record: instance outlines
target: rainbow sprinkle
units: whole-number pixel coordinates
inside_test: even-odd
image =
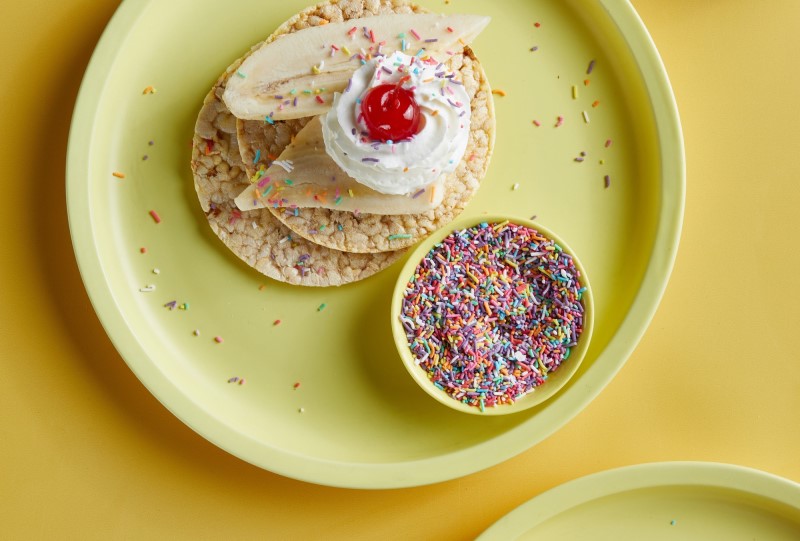
[[[404,293],[400,320],[416,363],[436,386],[458,401],[481,409],[514,402],[546,381],[549,373],[555,371],[569,356],[583,330],[584,319],[583,292],[579,273],[571,257],[554,242],[532,228],[506,222],[486,223],[454,232],[434,246],[418,266]]]

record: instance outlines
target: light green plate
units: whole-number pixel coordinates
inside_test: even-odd
[[[502,518],[479,537],[477,541],[529,541],[540,540],[579,541],[617,541],[624,539],[655,541],[667,540],[740,541],[762,540],[779,541],[795,541],[800,538],[800,484],[753,469],[723,464],[692,462],[673,462],[638,465],[595,474],[569,482],[537,496]]]
[[[402,262],[363,282],[339,288],[316,289],[293,287],[267,280],[231,255],[210,230],[195,196],[189,167],[191,130],[204,96],[225,67],[303,6],[306,1],[125,0],[110,23],[89,66],[75,110],[68,157],[68,207],[75,252],[88,293],[106,330],[128,365],[160,401],[199,434],[242,459],[286,476],[328,485],[377,488],[420,485],[462,476],[498,463],[535,445],[573,417],[598,394],[625,362],[652,317],[667,282],[677,248],[684,201],[684,156],[678,116],[666,74],[649,36],[631,6],[617,0],[547,0],[427,2],[429,9],[490,14],[494,20],[473,45],[494,87],[508,94],[497,98],[497,149],[483,186],[465,212],[531,216],[568,240],[591,276],[595,305],[595,329],[590,349],[578,373],[554,399],[518,415],[487,418],[464,415],[432,401],[407,375],[394,346],[387,314]],[[163,304],[173,300],[190,305],[188,310],[168,310]],[[163,222],[153,223],[149,210],[158,211]],[[157,289],[149,294],[138,291],[150,283]],[[245,378],[246,384],[227,383],[233,377]],[[123,181],[112,176],[113,170],[127,174]],[[595,60],[593,74],[585,75],[590,61]],[[158,92],[143,96],[148,85]]]

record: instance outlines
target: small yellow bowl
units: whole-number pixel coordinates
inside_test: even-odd
[[[399,353],[407,370],[420,387],[441,403],[456,410],[477,415],[500,415],[520,412],[540,404],[554,395],[563,387],[576,372],[584,358],[589,345],[593,329],[593,299],[586,273],[578,258],[563,240],[546,228],[529,220],[500,216],[475,216],[456,220],[433,234],[422,242],[414,249],[402,270],[395,287],[391,307],[391,322],[394,339]],[[417,267],[433,248],[456,230],[467,229],[484,223],[495,224],[505,221],[537,231],[543,236],[559,245],[563,252],[571,256],[575,266],[580,274],[580,285],[585,289],[581,298],[584,308],[583,329],[575,345],[571,348],[568,358],[554,371],[549,373],[544,383],[538,386],[510,404],[502,404],[484,408],[464,403],[452,397],[433,383],[423,368],[418,365],[407,338],[405,329],[400,318],[404,298],[407,287],[414,275]]]

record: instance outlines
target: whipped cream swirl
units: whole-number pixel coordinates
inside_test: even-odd
[[[332,108],[323,119],[323,135],[327,153],[347,174],[360,183],[380,193],[396,195],[410,195],[430,185],[444,174],[454,171],[466,150],[470,124],[470,107],[468,95],[462,84],[441,64],[430,58],[424,60],[398,51],[389,56],[370,59],[356,71],[344,92],[335,94]],[[398,84],[411,91],[419,107],[422,118],[419,132],[407,140],[382,142],[371,139],[361,113],[361,103],[369,89],[383,84]]]

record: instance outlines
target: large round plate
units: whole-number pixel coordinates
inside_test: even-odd
[[[405,372],[393,344],[388,318],[391,293],[402,263],[362,282],[339,288],[315,289],[294,287],[267,280],[231,255],[211,232],[197,202],[189,169],[190,141],[195,118],[206,92],[226,66],[303,6],[304,0],[265,4],[262,0],[236,0],[222,4],[213,0],[125,0],[111,21],[87,70],[74,115],[68,158],[68,207],[74,247],[86,288],[102,323],[125,361],[154,395],[189,426],[230,453],[259,466],[290,477],[328,485],[371,488],[421,485],[458,477],[496,464],[538,443],[577,414],[618,372],[649,323],[666,285],[677,248],[684,201],[684,156],[678,116],[666,74],[647,32],[630,4],[614,0],[536,1],[428,3],[432,10],[490,14],[494,20],[473,45],[495,87],[507,93],[496,100],[498,130],[495,155],[484,184],[465,214],[497,213],[532,216],[570,242],[592,277],[596,304],[596,325],[592,346],[579,372],[555,399],[518,415],[482,419],[449,410],[421,392]],[[165,308],[172,300],[190,305],[188,310]],[[160,225],[147,214],[151,209],[161,214]],[[152,293],[139,292],[147,284],[157,285]],[[245,378],[246,385],[227,382],[234,377]],[[142,94],[151,85],[157,93]]]
[[[575,480],[545,492],[520,506],[498,521],[479,537],[478,541],[498,541],[571,540],[615,541],[622,539],[670,540],[747,541],[758,539],[777,541],[794,541],[800,538],[800,484],[753,469],[714,463],[675,462],[638,465],[600,473]]]

